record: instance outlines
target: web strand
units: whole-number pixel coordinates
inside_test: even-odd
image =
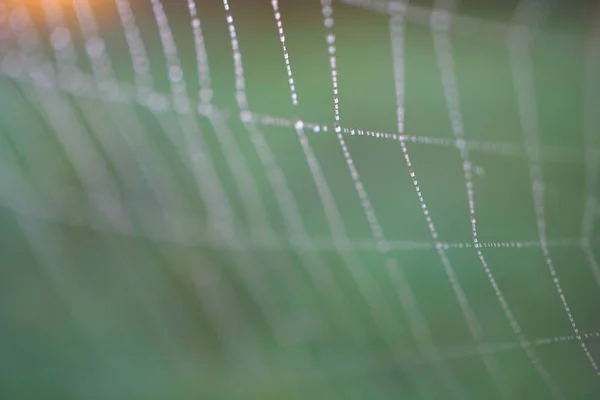
[[[570,324],[586,357],[589,361],[595,373],[600,377],[600,370],[585,341],[580,335],[579,330],[564,292],[549,249],[547,243],[544,191],[543,170],[540,149],[540,136],[537,119],[538,114],[531,61],[531,29],[523,27],[512,31],[508,43],[512,73],[513,73],[518,111],[529,161],[529,170],[538,234],[544,261],[547,266],[554,285]],[[516,14],[516,17],[526,19],[530,16],[525,14]],[[536,3],[538,2],[526,0],[521,4]],[[529,11],[526,5],[521,11],[525,13]],[[534,19],[534,23],[538,21]]]
[[[194,114],[190,114],[190,106],[187,100],[185,84],[181,64],[169,25],[160,2],[152,1],[152,8],[159,32],[163,52],[165,57],[173,107],[176,112],[176,120],[174,125],[165,120],[165,114],[155,113],[163,131],[178,150],[185,164],[189,165],[200,194],[204,199],[210,211],[209,215],[213,216],[212,224],[218,236],[227,242],[237,243],[239,239],[235,233],[233,211],[214,169],[212,160],[206,152],[201,138],[196,134],[199,130]],[[274,304],[269,298],[264,279],[255,267],[252,259],[246,256],[236,247],[232,252],[232,257],[246,284],[247,288],[265,313],[269,323],[276,324],[276,318],[272,312]],[[122,10],[119,14],[124,30],[130,32],[128,47],[135,69],[136,62],[143,73],[147,73],[145,67],[151,65],[143,42],[127,0],[116,0],[118,8]],[[137,89],[141,96],[147,96],[154,91],[152,81],[144,79],[140,82],[143,86]],[[230,331],[224,331],[223,339],[231,338]],[[230,329],[221,323],[222,329]],[[235,353],[231,352],[230,357],[236,357]],[[148,102],[154,99],[150,96]],[[231,342],[227,345],[232,346]]]
[[[282,45],[283,54],[285,62],[286,71],[288,78],[288,82],[290,90],[291,99],[294,106],[298,106],[298,98],[296,90],[295,82],[293,76],[291,67],[289,54],[287,49],[286,40],[284,33],[281,15],[279,8],[279,4],[278,0],[271,0],[272,6],[280,40]]]
[[[337,63],[335,42],[336,38],[332,30],[334,23],[332,2],[327,0],[321,0],[322,11],[326,33],[326,40],[328,47],[332,84],[335,128],[342,152],[362,206],[364,214],[369,224],[372,236],[377,245],[377,250],[384,260],[384,264],[396,291],[399,300],[408,316],[411,330],[421,352],[431,361],[438,366],[438,371],[443,379],[449,384],[453,391],[460,391],[449,376],[445,372],[439,363],[439,356],[434,347],[431,335],[411,290],[396,260],[389,255],[389,246],[358,172],[344,139],[340,125],[339,97]],[[378,322],[382,333],[395,353],[393,339],[389,336],[384,323]],[[423,395],[428,396],[430,390],[418,382],[418,390]],[[395,319],[393,315],[387,315],[388,322]],[[386,314],[390,314],[386,303]],[[381,309],[383,303],[377,307]]]
[[[81,85],[76,89],[56,81],[46,81],[43,85],[52,85],[53,89],[73,96],[92,99],[99,99],[103,101],[118,104],[140,105],[155,113],[173,112],[174,110],[167,100],[170,95],[151,90],[145,92],[149,94],[143,102],[136,101],[133,94],[137,91],[135,87],[122,82],[115,82],[116,86],[110,88],[110,95],[104,99],[95,92],[93,80],[83,72],[78,72],[78,76],[81,80]],[[401,134],[340,126],[343,135],[354,135],[366,138],[397,141],[401,136],[405,142],[437,147],[449,147],[456,148],[457,141],[443,137],[428,136],[424,134]],[[502,142],[465,138],[459,144],[467,147],[470,151],[500,155],[513,158],[527,158],[526,152],[521,146],[511,142]],[[284,117],[247,111],[244,115],[244,122],[252,122],[260,126],[293,127],[297,120]],[[581,158],[577,149],[546,145],[541,147],[544,156],[557,162],[568,163],[581,163]],[[8,76],[22,83],[37,86],[42,84],[19,72],[20,58],[20,53],[9,53],[5,59],[2,71]],[[187,101],[192,107],[196,104],[200,117],[210,117],[212,112],[221,114],[221,118],[231,119],[227,110],[219,108],[213,104],[198,102],[188,97]],[[304,127],[316,133],[326,133],[332,131],[328,124],[302,120]],[[593,156],[598,156],[600,149],[597,145],[586,149]],[[184,114],[188,114],[193,111],[179,111]]]
[[[37,223],[33,224],[31,220],[19,219],[18,224],[25,236],[33,254],[39,264],[44,268],[51,280],[51,284],[59,290],[60,295],[73,313],[78,324],[91,341],[98,344],[101,340],[97,332],[86,327],[95,326],[89,323],[89,313],[85,313],[85,308],[89,306],[84,299],[80,289],[68,270],[73,261],[67,257],[67,239],[61,230],[48,226],[41,226]],[[31,19],[26,9],[23,7],[16,10],[22,23],[15,33],[18,39],[33,59],[40,60],[40,42],[32,26],[30,26]],[[56,98],[51,100],[58,103],[60,117],[53,118],[53,110],[43,98],[44,94],[37,90],[43,112],[47,112],[54,125],[58,124],[57,119],[68,117],[64,123],[72,126],[76,124],[69,113],[65,113],[68,109],[68,104],[61,103]],[[108,219],[104,216],[102,226],[122,227],[131,224],[122,208],[122,204],[118,203],[111,211],[121,211],[118,219]],[[51,14],[48,19],[50,26],[55,29],[61,29],[61,15],[49,6],[45,11]],[[104,189],[93,191],[87,186],[86,195],[95,208],[102,205],[93,200],[96,193],[106,194],[115,193]],[[163,339],[172,335],[165,323],[162,321],[156,325]],[[170,354],[174,355],[181,353],[171,346],[172,342],[165,340],[164,344],[170,349]],[[138,289],[127,267],[125,275],[132,282],[132,286]],[[114,368],[119,368],[102,355],[99,357]],[[100,168],[97,159],[90,158],[97,163],[92,166]],[[179,363],[177,356],[171,358],[174,363]],[[36,189],[43,190],[38,181]],[[65,57],[64,61],[70,61]]]
[[[286,178],[262,132],[250,119],[251,114],[246,107],[248,106],[243,65],[233,17],[228,1],[224,0],[223,4],[226,12],[226,19],[229,29],[235,69],[236,81],[236,98],[244,126],[249,135],[253,148],[266,172],[267,178],[275,196],[277,204],[283,215],[286,231],[298,248],[308,248],[310,244],[309,236],[303,222],[299,207],[290,188]],[[351,320],[347,304],[345,304],[342,293],[330,270],[319,255],[315,253],[308,255],[303,252],[299,252],[301,262],[310,276],[311,282],[322,297],[326,298],[330,295],[335,299],[334,312],[341,313],[347,322]],[[297,306],[301,310],[303,303],[313,311],[312,315],[318,315],[314,299],[298,299],[302,293],[309,293],[306,287],[301,286],[302,280],[299,275],[290,273],[286,282],[290,294],[296,296]],[[353,321],[351,326],[357,326]],[[290,264],[291,272],[294,267]],[[322,325],[323,321],[317,323]]]
[[[446,103],[454,137],[455,137],[461,158],[468,205],[473,242],[476,253],[481,265],[486,273],[488,280],[501,307],[507,321],[530,361],[540,376],[544,383],[550,390],[555,398],[563,398],[561,394],[540,359],[534,351],[525,345],[525,339],[520,325],[514,315],[479,245],[480,240],[477,221],[473,175],[473,169],[468,150],[464,144],[464,126],[460,109],[458,90],[454,68],[454,62],[452,54],[452,46],[447,32],[450,22],[447,18],[448,9],[440,9],[438,16],[432,15],[432,21],[434,32],[434,42]],[[444,7],[452,7],[449,3]],[[438,1],[441,6],[444,1]]]
[[[461,285],[443,247],[438,244],[436,248],[438,255],[443,266],[458,302],[470,332],[477,344],[483,340],[482,331],[480,324],[468,302],[467,298]],[[429,211],[417,179],[405,141],[400,139],[400,143],[406,165],[414,187],[429,230],[433,240],[439,243],[439,236],[432,218]],[[494,360],[486,354],[480,353],[482,360],[500,393],[504,392],[504,384],[500,376],[499,368]],[[396,98],[400,103],[396,108],[403,109],[404,90],[403,79],[395,76],[397,93]],[[399,58],[403,53],[395,53],[394,63],[405,61]],[[404,121],[399,119],[398,124],[399,128],[404,126]],[[394,40],[394,47],[398,47],[399,43]],[[401,113],[397,118],[404,117]]]
[[[404,12],[408,4],[403,2],[393,6],[397,8],[398,13],[390,18],[390,37],[393,62],[397,110],[396,111],[398,131],[400,135],[396,138],[401,141],[403,151],[408,161],[408,153],[402,136],[405,124],[404,121],[405,114],[404,107],[404,94],[405,81],[404,83],[405,70],[404,66],[405,62],[404,48],[405,44],[405,23]],[[436,368],[441,379],[452,392],[460,398],[465,398],[463,390],[456,382],[450,371],[441,364],[441,357],[438,351],[435,347],[433,339],[427,323],[419,313],[416,316],[417,321],[414,325],[421,328],[415,331],[415,336],[420,337],[421,350]],[[425,205],[424,200],[421,204],[423,209],[434,240],[437,240],[437,234]],[[404,301],[411,304],[411,308],[418,309],[412,294]],[[406,288],[400,286],[400,292],[412,293],[407,285]],[[416,186],[418,195],[420,192],[418,186]],[[416,184],[416,179],[412,181]]]

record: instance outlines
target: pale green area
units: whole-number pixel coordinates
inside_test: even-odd
[[[330,73],[318,1],[282,2],[282,14],[300,106],[292,108],[280,44],[269,1],[232,4],[243,60],[249,104],[252,112],[329,125],[329,132],[306,132],[353,242],[372,244],[354,252],[399,320],[395,343],[401,354],[395,361],[374,324],[373,312],[366,304],[341,257],[332,247],[308,255],[321,258],[343,291],[356,330],[346,324],[331,297],[319,295],[297,251],[252,247],[240,254],[261,276],[270,295],[285,311],[295,342],[278,346],[261,310],[244,284],[234,260],[235,250],[204,244],[202,229],[193,225],[184,245],[153,239],[143,224],[150,213],[167,230],[160,213],[184,213],[206,222],[206,206],[191,174],[158,122],[175,128],[176,116],[171,112],[154,115],[144,106],[113,106],[96,100],[48,92],[69,102],[86,131],[100,148],[97,135],[118,131],[118,111],[141,118],[147,143],[155,143],[168,161],[168,170],[150,179],[183,193],[187,203],[178,202],[175,193],[168,209],[161,209],[129,148],[117,147],[118,153],[102,154],[137,226],[134,237],[64,223],[72,215],[86,214],[83,186],[42,113],[34,87],[0,76],[0,167],[7,171],[21,168],[25,175],[13,181],[12,194],[31,185],[37,189],[28,196],[50,205],[52,189],[71,187],[81,204],[61,205],[63,223],[30,217],[18,207],[6,205],[0,211],[0,316],[0,397],[8,399],[213,399],[228,398],[287,399],[420,399],[428,392],[439,400],[452,396],[419,352],[407,319],[374,242],[336,137],[331,132],[333,113]],[[600,332],[600,289],[578,243],[586,198],[583,119],[584,41],[579,36],[591,18],[590,6],[555,7],[545,31],[576,35],[563,43],[554,36],[537,36],[533,50],[535,93],[542,142],[548,241],[571,240],[572,244],[549,249],[579,332]],[[539,242],[523,133],[520,127],[507,49],[502,41],[455,34],[451,36],[466,139],[511,144],[517,151],[512,156],[473,150],[475,200],[480,239],[485,242]],[[387,17],[336,2],[335,12],[342,126],[392,133],[396,130],[394,79]],[[437,252],[433,248],[395,249],[392,253],[413,291],[441,356],[450,358],[443,365],[470,399],[493,399],[499,396],[479,356]],[[397,141],[347,135],[346,140],[387,240],[433,243]],[[527,340],[573,335],[540,248],[484,248],[484,255]],[[222,7],[217,3],[199,5],[208,51],[216,105],[231,115],[227,121],[248,164],[273,228],[285,243],[291,236],[266,173],[236,113],[231,49]],[[455,148],[409,143],[409,150],[425,200],[443,243],[470,243],[472,238],[460,155]],[[417,136],[453,139],[430,29],[411,22],[406,27],[406,133]],[[302,221],[317,245],[331,243],[331,232],[294,128],[259,126],[299,205]],[[450,248],[446,254],[481,325],[486,345],[517,343],[474,249]],[[597,399],[599,381],[576,339],[534,347],[557,386],[568,399]],[[551,396],[523,351],[515,346],[493,354],[515,399],[545,399]],[[257,239],[244,210],[244,202],[212,126],[205,117],[198,120],[221,182],[234,210],[239,235]],[[213,288],[224,297],[227,289],[238,296],[234,307],[222,307],[238,323],[227,349],[209,315],[196,284],[215,272],[222,273],[224,279]],[[192,37],[185,2],[164,1],[178,45],[190,97],[197,96],[197,82]],[[134,82],[125,40],[112,3],[106,2],[100,29],[121,82]],[[169,93],[164,58],[150,8],[138,0],[135,10],[151,59],[157,92]],[[514,5],[491,8],[474,1],[461,3],[459,12],[507,22]],[[600,362],[600,337],[585,340],[592,356]],[[38,234],[32,247],[24,234],[26,225]],[[81,51],[80,67],[90,73],[89,62]],[[125,174],[119,165],[131,167]]]

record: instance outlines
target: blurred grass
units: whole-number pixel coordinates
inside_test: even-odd
[[[292,108],[279,39],[269,2],[234,2],[232,6],[244,65],[250,109],[255,113],[328,124],[330,131],[307,134],[353,243],[371,243],[356,253],[400,322],[395,344],[403,356],[395,359],[375,326],[373,315],[340,256],[333,247],[318,252],[345,295],[346,304],[362,334],[358,341],[331,299],[320,295],[311,281],[304,253],[291,249],[284,214],[244,125],[237,118],[231,47],[221,3],[198,3],[210,62],[215,105],[230,115],[226,120],[254,179],[271,225],[282,243],[264,244],[244,206],[248,200],[239,190],[214,127],[205,117],[198,117],[199,128],[235,216],[236,232],[250,240],[250,247],[237,249],[215,242],[207,205],[176,145],[181,134],[173,111],[155,112],[140,105],[116,105],[34,86],[0,75],[0,157],[3,176],[0,239],[1,276],[0,395],[13,399],[318,398],[420,398],[419,383],[429,386],[437,399],[450,397],[431,366],[424,362],[370,231],[331,124],[333,114],[330,75],[319,3],[282,1],[281,8],[300,107]],[[563,42],[550,35],[536,37],[533,52],[535,86],[542,143],[548,240],[572,240],[576,245],[550,249],[580,332],[600,332],[597,316],[600,292],[579,244],[585,195],[583,111],[584,33],[591,20],[591,5],[572,2],[554,8],[544,32],[572,34]],[[516,156],[473,151],[471,157],[478,173],[474,180],[480,238],[485,242],[538,241],[531,188],[506,45],[500,40],[456,34],[451,38],[467,139],[503,143],[518,149]],[[388,240],[425,242],[425,247],[391,251],[412,288],[442,356],[464,347],[473,354],[444,361],[470,399],[494,398],[498,395],[473,344],[458,303],[435,250],[397,142],[353,135],[346,141]],[[387,16],[335,2],[342,126],[392,133],[396,128],[394,81]],[[485,248],[484,254],[528,340],[573,334],[539,248]],[[468,244],[472,239],[460,156],[455,148],[409,143],[409,150],[429,209],[443,242]],[[453,139],[430,28],[409,22],[406,29],[406,132],[411,135]],[[108,205],[122,205],[119,221],[134,228],[129,233],[115,232],[85,195],[78,170],[61,147],[40,101],[40,94],[55,104],[66,104],[84,129],[69,134],[89,136],[118,191]],[[260,126],[299,207],[309,238],[326,247],[332,237],[301,147],[293,127]],[[454,248],[446,251],[489,344],[516,342],[474,249]],[[598,380],[575,339],[534,348],[567,398],[596,398]],[[113,2],[94,3],[107,50],[120,82],[133,83],[134,75],[124,36]],[[495,355],[516,398],[548,398],[549,394],[522,350],[516,347]],[[189,97],[195,98],[198,87],[191,29],[185,2],[163,2],[181,58]],[[131,2],[146,45],[157,92],[170,93],[166,63],[151,8],[144,0]],[[237,266],[246,261],[284,312],[288,343],[279,343]],[[507,22],[515,2],[486,7],[469,0],[457,9],[464,14]],[[117,135],[127,117],[140,119],[144,146],[131,149]],[[72,6],[63,6],[78,52],[78,68],[91,74]],[[163,170],[155,165],[150,146],[155,146],[166,162]],[[222,337],[215,320],[229,326],[231,337]],[[593,356],[598,354],[597,336],[587,341]],[[46,42],[50,35],[38,19],[39,36]],[[155,195],[154,184],[168,197],[165,205]],[[157,176],[144,176],[143,169],[152,165]],[[33,1],[30,12],[42,18]],[[413,3],[431,7],[430,0]]]

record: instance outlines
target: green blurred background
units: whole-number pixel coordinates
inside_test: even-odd
[[[113,0],[89,1],[121,92],[113,101],[101,97],[93,82],[94,73],[73,2],[56,1],[76,53],[66,85],[51,77],[62,61],[50,46],[53,37],[40,0],[0,2],[0,171],[1,176],[0,239],[0,397],[8,399],[288,399],[388,399],[451,398],[500,399],[496,377],[511,399],[544,399],[552,396],[513,334],[474,247],[461,156],[455,147],[432,32],[416,11],[408,14],[405,29],[406,134],[442,144],[407,142],[421,189],[449,261],[482,330],[480,350],[491,355],[501,375],[491,377],[480,355],[425,221],[398,141],[362,135],[344,137],[391,250],[387,256],[378,251],[333,127],[333,98],[323,18],[319,1],[280,1],[280,10],[300,106],[292,107],[281,45],[270,1],[230,1],[244,69],[248,103],[256,124],[244,125],[235,100],[235,70],[223,3],[216,1],[196,1],[206,46],[213,92],[213,112],[195,113],[199,83],[189,7],[185,0],[162,0],[178,51],[191,112],[179,116],[171,103],[168,65],[150,1],[129,0],[148,55],[154,94],[138,100],[134,70],[123,26]],[[525,337],[566,399],[592,399],[600,395],[599,379],[577,340],[553,282],[539,242],[530,171],[506,37],[491,23],[510,23],[519,1],[480,2],[460,1],[452,14],[474,18],[475,28],[458,18],[450,32],[461,111],[472,164],[478,229],[484,255]],[[594,161],[598,156],[600,70],[586,66],[587,52],[600,42],[589,38],[597,6],[592,2],[551,2],[540,7],[546,12],[532,43],[532,75],[541,146],[547,235],[550,253],[570,309],[592,357],[600,357],[600,284],[593,273],[598,246],[596,214],[591,214],[590,250],[581,246],[586,200],[596,204]],[[388,14],[368,9],[386,1],[365,1],[363,6],[334,1],[334,13],[342,127],[397,134],[393,63]],[[294,125],[297,119],[327,127],[327,132],[304,129],[349,236],[346,246],[337,246]],[[424,349],[440,354],[437,366],[422,350],[423,331],[415,336],[410,315],[386,262],[395,260],[432,337]],[[370,308],[349,267],[353,262],[375,287],[373,292],[391,311]],[[34,28],[40,41],[35,55],[23,56],[24,36]],[[220,237],[219,211],[231,212],[232,237]],[[429,12],[435,4],[426,0],[409,2],[414,9]],[[386,317],[392,343],[375,322]],[[207,155],[215,170],[201,163],[199,154]],[[183,133],[188,123],[193,129],[191,141]],[[23,6],[31,19],[23,24]],[[199,187],[194,169],[202,170]]]

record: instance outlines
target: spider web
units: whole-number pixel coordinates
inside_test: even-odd
[[[331,398],[593,398],[598,389],[600,270],[596,254],[600,69],[600,9],[595,5],[526,0],[481,8],[476,2],[344,0],[337,2],[144,0],[0,2],[1,94],[6,105],[0,112],[1,189],[5,304],[8,333],[6,392],[21,393],[24,380],[44,389],[79,396],[90,391],[101,397],[193,396]]]

